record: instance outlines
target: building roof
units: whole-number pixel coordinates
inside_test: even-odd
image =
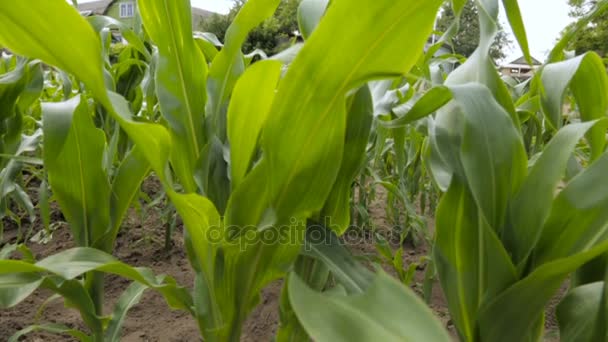
[[[93,2],[79,3],[78,5],[78,9],[83,15],[88,16],[98,14],[96,15],[101,15],[105,13],[107,9],[114,1],[112,0],[98,0]],[[199,17],[206,18],[212,16],[214,12],[209,11],[195,7],[192,7],[192,15],[201,16]]]
[[[89,14],[87,15],[94,14],[103,14],[107,8],[112,2],[112,0],[97,0],[99,1],[95,1],[83,3],[79,3],[78,6],[78,10],[81,12],[85,12]]]
[[[521,57],[507,64],[510,65],[525,65],[527,66],[528,64],[524,56],[521,56]],[[532,61],[532,65],[542,65],[542,63],[533,57],[531,57]]]

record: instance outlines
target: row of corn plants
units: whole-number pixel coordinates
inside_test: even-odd
[[[601,58],[592,52],[572,59],[563,51],[578,25],[557,44],[549,60],[528,84],[510,87],[499,76],[488,53],[496,31],[499,1],[479,0],[481,35],[479,48],[466,62],[458,56],[432,57],[451,33],[423,52],[442,1],[338,0],[302,0],[297,18],[304,41],[273,57],[244,55],[241,49],[249,31],[272,15],[280,0],[250,0],[244,5],[227,32],[223,43],[207,33],[192,33],[190,1],[138,0],[140,24],[134,30],[103,16],[84,18],[64,0],[32,0],[0,4],[0,44],[21,56],[3,64],[0,103],[4,110],[3,160],[35,168],[44,190],[47,182],[70,227],[76,247],[36,261],[24,246],[18,248],[23,259],[0,259],[0,308],[16,305],[40,287],[52,291],[82,315],[85,331],[58,324],[35,324],[13,335],[14,340],[36,329],[65,334],[82,341],[117,341],[128,311],[148,288],[162,294],[171,308],[188,312],[197,322],[202,338],[211,341],[239,341],[244,321],[259,302],[259,292],[272,281],[284,278],[277,340],[447,341],[451,338],[432,313],[411,290],[379,269],[372,271],[356,262],[338,238],[351,226],[352,184],[366,187],[366,176],[386,188],[397,205],[390,207],[397,223],[408,225],[419,220],[415,204],[438,195],[432,259],[461,341],[538,341],[543,337],[544,307],[571,274],[571,289],[557,310],[563,341],[606,340],[605,265],[608,190],[605,186],[608,77]],[[177,284],[173,278],[124,264],[111,255],[125,213],[139,195],[141,182],[152,174],[161,181],[164,193],[185,224],[184,245],[195,276],[194,284]],[[103,300],[104,274],[114,274],[132,281],[108,316]],[[501,1],[523,52],[530,58],[517,0]],[[116,52],[111,43],[112,29],[121,31],[128,43]],[[455,60],[463,63],[447,76],[441,65]],[[562,112],[565,97],[573,100],[574,109],[566,115]],[[8,187],[29,207],[20,186]],[[451,1],[458,14],[465,1]],[[32,156],[41,144],[42,162]],[[385,170],[363,167],[375,161]],[[607,7],[604,0],[588,18]],[[39,211],[49,212],[46,198]],[[17,169],[8,180],[25,173]]]

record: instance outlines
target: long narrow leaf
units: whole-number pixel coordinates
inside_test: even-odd
[[[188,193],[196,190],[193,174],[196,167],[195,162],[201,158],[201,150],[204,144],[204,117],[206,97],[205,86],[207,71],[207,65],[201,52],[196,46],[192,33],[190,0],[171,1],[165,0],[144,1],[140,0],[138,4],[144,26],[147,32],[158,47],[158,57],[156,67],[155,83],[162,114],[169,124],[173,147],[171,155],[172,164],[180,181]]]

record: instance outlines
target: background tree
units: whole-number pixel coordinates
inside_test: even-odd
[[[468,0],[461,14],[460,25],[459,31],[452,39],[452,44],[455,52],[464,56],[469,57],[475,50],[479,43],[480,30],[478,9],[473,1]],[[498,24],[499,30],[494,43],[491,48],[490,54],[495,60],[502,59],[506,56],[504,51],[511,43],[511,41],[499,22]],[[443,8],[440,16],[437,22],[437,29],[440,31],[446,31],[449,26],[455,21],[455,14],[451,6],[451,2],[448,2]]]
[[[273,16],[265,21],[250,33],[243,47],[244,51],[249,52],[257,49],[261,49],[268,53],[273,54],[282,50],[290,44],[291,37],[294,35],[294,31],[298,30],[297,17],[297,9],[301,0],[282,0],[277,10]],[[234,0],[233,5],[230,11],[227,15],[223,15],[215,14],[201,24],[198,30],[214,33],[222,42],[230,24],[246,0]]]
[[[604,11],[591,21],[589,25],[578,33],[578,34],[570,43],[569,49],[575,51],[577,55],[590,51],[594,51],[603,57],[607,56],[608,50],[608,11]],[[597,0],[569,0],[568,3],[570,7],[570,16],[578,21],[596,6]],[[576,23],[572,23],[570,26],[574,25]]]

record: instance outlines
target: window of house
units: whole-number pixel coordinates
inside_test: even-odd
[[[120,3],[120,17],[123,18],[129,18],[134,16],[135,12],[135,6],[134,2],[123,2],[125,3]]]
[[[511,69],[511,73],[514,74],[518,74],[520,72],[519,69]]]

